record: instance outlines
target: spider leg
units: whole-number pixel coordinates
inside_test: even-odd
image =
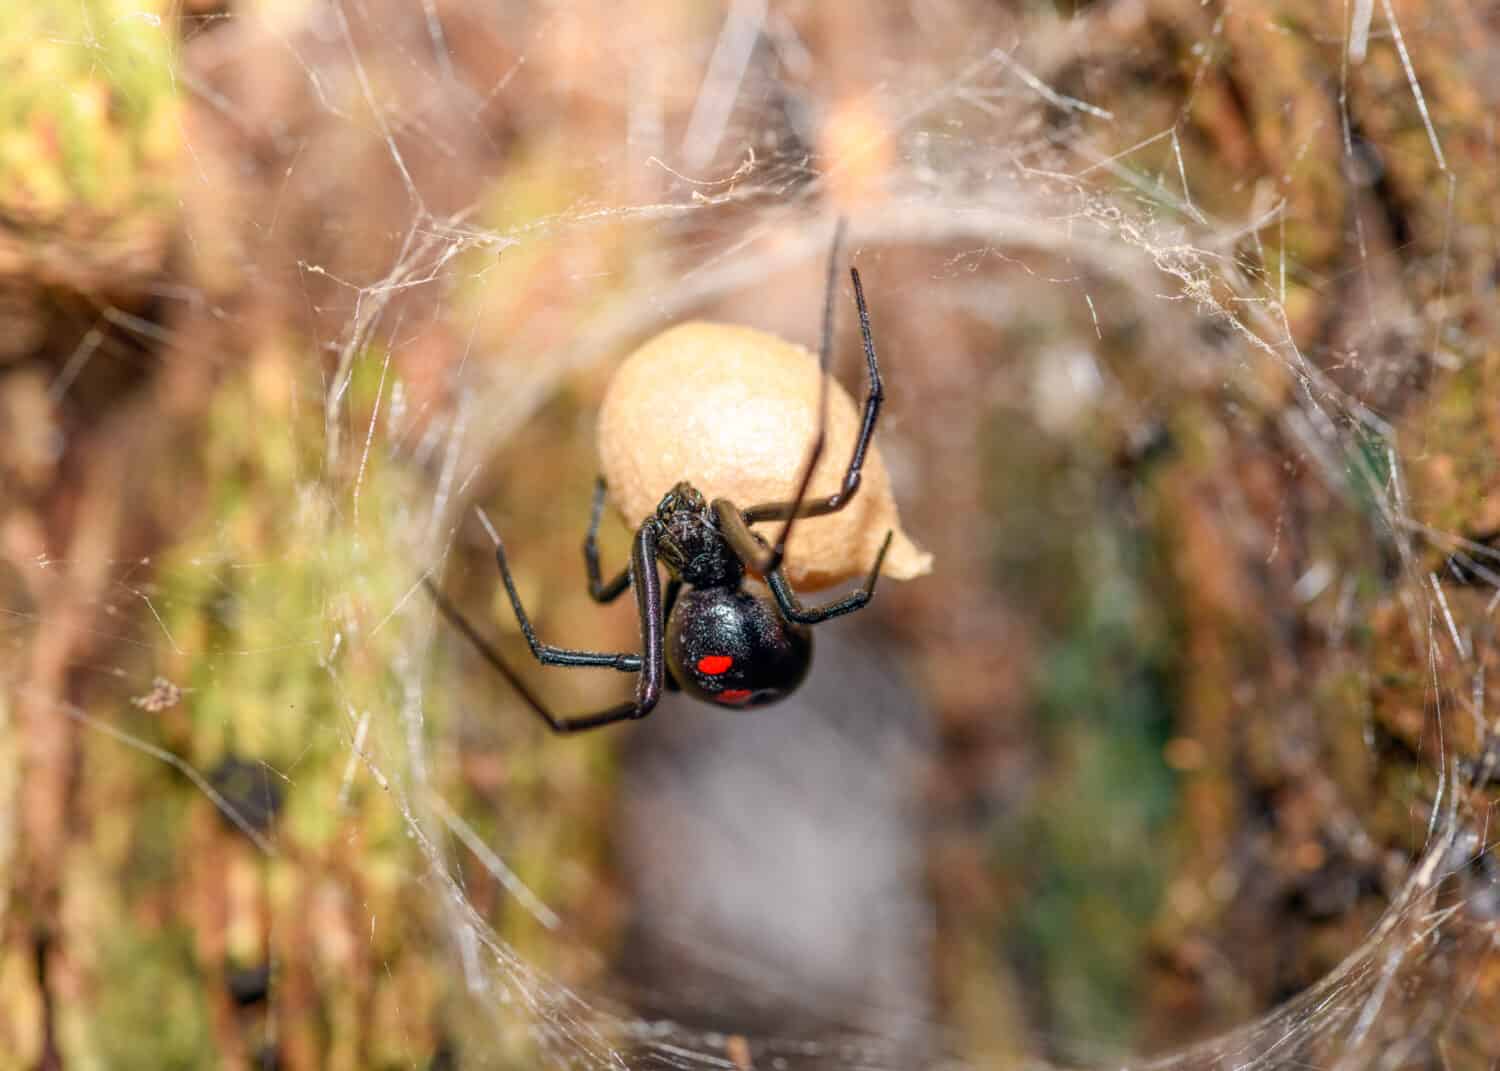
[[[841,217],[837,222],[830,248],[825,287],[821,335],[818,360],[819,376],[819,409],[817,430],[798,481],[796,493],[791,501],[766,503],[750,509],[748,516],[753,520],[784,519],[784,523],[774,548],[759,570],[763,575],[780,565],[793,522],[806,495],[814,471],[825,447],[828,388],[828,372],[833,339],[835,282],[838,259],[847,221]]]
[[[857,269],[850,268],[869,377],[869,384],[863,407],[861,427],[839,492],[825,498],[805,501],[812,476],[821,458],[826,442],[828,371],[833,333],[833,305],[836,265],[844,230],[844,220],[839,221],[830,252],[819,363],[821,373],[818,430],[808,453],[794,498],[790,501],[766,503],[750,507],[744,514],[748,523],[781,519],[784,523],[774,546],[758,568],[766,576],[780,568],[793,524],[798,517],[819,516],[835,512],[848,503],[859,488],[863,463],[884,396],[866,303]]]
[[[873,435],[884,396],[884,391],[870,325],[869,315],[857,269],[851,268],[851,272],[870,384],[863,404],[861,430],[854,447],[840,490],[827,498],[804,501],[803,495],[824,446],[824,434],[821,428],[812,448],[810,462],[805,467],[797,498],[791,501],[765,503],[749,507],[744,513],[750,523],[773,520],[786,520],[788,529],[793,518],[821,516],[838,511],[852,499],[860,486],[862,470],[869,443]],[[777,546],[785,547],[785,528],[782,536]],[[826,366],[826,357],[820,357],[820,364]]]
[[[503,583],[519,625],[535,658],[544,665],[599,667],[613,668],[625,672],[639,672],[643,666],[641,656],[630,652],[597,652],[559,647],[542,643],[538,638],[520,599],[507,560],[503,543],[498,534],[485,515],[481,511],[480,519],[494,542],[496,563],[501,573]],[[653,560],[650,564],[653,574],[655,568]]]
[[[861,609],[868,604],[873,596],[881,567],[892,540],[893,533],[888,532],[863,587],[836,601],[817,607],[805,607],[791,587],[779,565],[764,575],[784,618],[800,624],[814,624]],[[751,560],[766,547],[765,540],[749,528],[744,514],[727,499],[718,499],[712,505],[722,535],[742,560]]]
[[[511,602],[536,657],[545,664],[608,666],[638,671],[635,697],[595,713],[562,718],[553,714],[496,651],[427,577],[422,582],[441,613],[468,640],[489,665],[504,677],[551,731],[560,734],[574,733],[648,715],[658,702],[666,675],[664,655],[664,625],[660,584],[656,568],[657,531],[647,524],[638,531],[633,548],[631,570],[639,579],[635,585],[641,621],[643,655],[610,655],[551,648],[537,643],[517,596],[497,533],[481,515],[487,529],[496,541],[497,559]],[[550,661],[539,650],[588,660]]]
[[[818,607],[804,607],[779,566],[766,575],[767,581],[783,616],[789,620],[800,624],[811,625],[861,609],[868,604],[873,596],[883,560],[891,544],[893,533],[888,531],[864,585],[844,598]]]
[[[589,525],[583,547],[590,596],[598,603],[605,604],[613,601],[629,586],[630,569],[627,565],[619,574],[606,584],[602,580],[597,543],[597,534],[601,521],[606,491],[605,481],[600,477],[596,482]]]
[[[710,508],[715,516],[720,533],[740,560],[749,563],[759,560],[761,554],[770,549],[765,539],[749,528],[747,511],[741,511],[731,500],[720,498],[713,501]]]
[[[632,716],[636,703],[623,703],[598,715],[572,718],[558,718],[544,705],[492,646],[477,631],[455,606],[441,592],[430,578],[423,577],[423,585],[441,613],[470,643],[487,664],[502,676],[540,719],[555,733],[564,734],[594,727]]]
[[[681,580],[673,576],[668,582],[662,606],[662,617],[664,624],[669,619],[683,585]],[[667,690],[675,692],[680,691],[681,687],[668,668],[664,675],[664,685]]]

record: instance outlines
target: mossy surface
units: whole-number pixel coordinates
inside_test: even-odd
[[[169,197],[178,149],[180,115],[173,66],[177,44],[164,5],[148,0],[79,0],[69,3],[11,3],[0,9],[0,87],[0,216],[13,222],[84,232],[84,222],[115,218],[124,228],[133,225],[129,216]]]

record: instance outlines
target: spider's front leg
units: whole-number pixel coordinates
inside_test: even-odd
[[[888,531],[864,585],[844,598],[816,607],[805,607],[789,584],[780,565],[773,566],[765,575],[782,616],[792,622],[811,625],[858,610],[867,605],[873,596],[881,567],[892,541],[893,533]],[[766,548],[765,540],[750,529],[747,522],[748,514],[738,510],[730,500],[718,499],[712,505],[721,533],[742,561],[755,561],[757,555]]]
[[[602,519],[607,489],[604,479],[600,477],[596,481],[590,519],[583,546],[589,594],[594,601],[604,604],[614,601],[630,584],[632,566],[627,564],[608,584],[602,580],[597,541],[598,531]],[[662,621],[669,619],[682,585],[678,579],[672,578],[668,583],[661,609]],[[668,671],[664,676],[665,687],[671,691],[679,691],[679,686]]]
[[[623,568],[618,575],[606,584],[602,579],[597,542],[597,536],[602,517],[606,495],[606,485],[602,476],[596,480],[589,525],[583,547],[590,596],[595,601],[602,604],[611,602],[621,594],[630,583],[630,565]]]
[[[792,521],[798,518],[822,516],[840,511],[854,496],[860,485],[863,465],[884,398],[884,389],[872,334],[869,315],[857,269],[850,268],[863,346],[867,364],[868,386],[862,409],[861,426],[839,491],[827,497],[808,501],[803,498],[812,473],[821,458],[827,436],[820,416],[820,425],[804,465],[797,495],[793,500],[754,505],[743,511],[748,523],[776,520],[787,522],[773,551],[774,556],[767,568],[774,568],[782,557]],[[831,324],[824,324],[824,351],[820,355],[819,364],[824,376],[828,375],[828,348],[831,337]]]
[[[807,608],[803,606],[779,566],[767,574],[767,581],[783,616],[790,621],[807,625],[814,624],[861,609],[872,599],[883,562],[892,542],[893,532],[888,531],[864,585],[844,598],[818,607]]]

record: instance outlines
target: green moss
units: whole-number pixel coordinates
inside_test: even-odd
[[[155,642],[138,671],[143,681],[158,673],[184,689],[179,704],[157,712],[124,706],[109,717],[142,741],[181,757],[206,778],[234,772],[220,788],[238,810],[252,814],[268,785],[277,804],[260,831],[276,853],[269,859],[225,821],[205,792],[183,773],[100,734],[88,735],[90,804],[108,867],[88,885],[115,890],[86,914],[91,931],[127,930],[150,947],[162,1007],[225,1001],[217,960],[178,965],[170,926],[183,925],[195,936],[187,957],[221,949],[247,965],[269,960],[285,972],[274,995],[281,1032],[334,1065],[422,1064],[444,1031],[460,1028],[464,1001],[451,992],[450,950],[430,912],[432,889],[400,804],[416,804],[407,761],[414,751],[406,719],[420,666],[414,665],[406,609],[420,569],[406,539],[414,529],[411,508],[425,494],[379,439],[363,458],[365,434],[379,394],[388,405],[394,385],[379,349],[358,355],[342,406],[343,456],[329,464],[323,409],[291,354],[273,349],[254,355],[218,385],[204,413],[163,456],[175,459],[150,476],[140,512],[167,519],[175,539],[155,560],[144,637]],[[546,740],[484,664],[440,630],[441,665],[421,699],[428,782],[546,902],[566,914],[599,901],[596,874],[608,871],[601,830],[614,778],[607,740],[539,752]],[[502,934],[544,969],[556,967],[557,942],[462,850],[454,853],[467,889]],[[159,1067],[200,1044],[199,1059],[223,1042],[183,1027],[182,1037],[163,1038]],[[97,1051],[111,1022],[82,1022],[69,1056]],[[120,1053],[152,1053],[145,1031],[120,1041]],[[493,587],[493,562],[470,563],[484,595]],[[392,785],[388,791],[353,751],[363,722],[362,750]],[[126,975],[111,961],[98,974],[113,981]],[[482,767],[478,784],[464,780],[468,762]],[[472,713],[456,728],[452,707]]]
[[[1023,890],[1000,938],[1036,982],[1045,1029],[1061,1038],[1124,1049],[1135,1035],[1141,962],[1171,862],[1166,833],[1177,799],[1177,779],[1162,757],[1175,710],[1166,670],[1170,644],[1147,587],[1152,570],[1145,533],[1111,526],[1109,479],[1102,449],[1087,472],[1050,454],[1043,437],[1010,436],[1007,467],[997,467],[991,503],[996,520],[995,571],[1030,610],[1046,641],[1032,680],[1031,710],[1047,760],[1047,772],[1024,817],[1000,833],[994,845],[995,871],[1020,874]],[[1031,556],[1018,560],[1017,547],[1029,548]],[[1032,452],[1017,462],[1015,450]]]
[[[130,925],[114,931],[104,941],[100,966],[109,983],[101,987],[94,1009],[99,1015],[92,1031],[94,1060],[82,1064],[122,1071],[184,1071],[205,1067],[205,1055],[213,1051],[209,1011],[194,959],[192,934],[184,927],[170,926],[160,930]]]
[[[365,711],[397,709],[400,683],[389,670],[398,655],[395,628],[382,637],[374,628],[412,583],[411,571],[392,551],[375,519],[362,534],[346,523],[349,501],[309,478],[320,473],[320,426],[311,407],[300,424],[260,404],[237,383],[221,391],[210,411],[211,441],[203,445],[209,501],[202,528],[186,535],[164,564],[164,621],[176,644],[169,660],[179,663],[191,691],[190,760],[209,771],[230,756],[264,765],[286,779],[284,830],[307,847],[327,842],[343,820],[334,804],[339,794],[355,725]],[[400,477],[384,466],[368,466],[358,486],[366,520],[390,517]]]
[[[1352,447],[1348,461],[1348,475],[1355,498],[1366,515],[1373,518],[1380,515],[1376,503],[1383,497],[1391,476],[1391,446],[1386,437],[1371,427],[1362,424],[1353,428]]]
[[[105,1007],[68,1026],[66,1053],[86,1067],[201,1067],[222,1040],[209,1033],[214,1002],[226,1000],[214,950],[304,973],[303,1003],[279,1005],[285,1031],[326,1056],[336,1042],[421,1060],[442,993],[432,958],[447,955],[425,913],[427,892],[410,878],[424,869],[394,798],[352,754],[357,722],[370,714],[362,748],[398,786],[405,777],[403,622],[392,614],[412,587],[415,574],[395,527],[412,492],[403,469],[372,459],[358,480],[361,526],[352,524],[355,477],[326,471],[320,407],[288,404],[297,376],[279,358],[262,356],[218,386],[203,423],[193,426],[138,507],[176,524],[176,543],[155,562],[150,631],[157,641],[141,677],[159,673],[184,689],[178,704],[155,712],[122,705],[108,719],[146,744],[180,756],[255,824],[275,854],[270,859],[231,826],[200,786],[177,769],[102,734],[86,734],[86,787],[97,869],[69,881],[79,947],[101,949],[91,971],[109,989]],[[387,986],[400,993],[406,1018],[399,1026],[361,1021],[362,993],[381,994]],[[362,971],[352,950],[367,951],[381,971]],[[368,400],[361,389],[351,420],[368,420]],[[266,813],[263,786],[269,786],[276,804]],[[337,1039],[326,1027],[342,1013]]]
[[[1037,796],[1021,840],[1032,870],[1015,938],[1039,973],[1051,1028],[1062,1037],[1110,1046],[1127,1045],[1134,1032],[1140,970],[1149,929],[1156,916],[1164,878],[1172,869],[1166,830],[1177,799],[1176,778],[1161,756],[1170,733],[1173,703],[1162,660],[1165,655],[1132,563],[1099,543],[1128,545],[1129,536],[1103,532],[1090,541],[1089,559],[1098,567],[1079,571],[1092,582],[1075,596],[1076,615],[1068,633],[1059,638],[1037,674],[1035,709],[1051,761],[1047,787]]]
[[[68,3],[17,3],[0,7],[0,151],[0,216],[45,224],[70,224],[80,212],[92,217],[116,215],[141,199],[162,200],[178,142],[175,89],[170,66],[176,38],[157,0],[76,0]]]

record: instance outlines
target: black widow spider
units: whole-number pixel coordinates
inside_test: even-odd
[[[863,587],[824,606],[804,607],[782,573],[785,549],[795,518],[833,514],[850,501],[860,486],[861,470],[884,395],[859,273],[850,269],[869,379],[858,436],[840,490],[825,498],[803,501],[824,446],[827,405],[827,371],[833,331],[833,302],[843,222],[836,231],[828,263],[819,363],[823,375],[818,429],[792,501],[763,503],[743,510],[724,497],[710,503],[688,482],[678,482],[635,531],[630,564],[606,584],[602,578],[596,541],[606,493],[602,479],[597,483],[583,549],[591,598],[603,605],[633,586],[641,622],[642,652],[605,653],[562,648],[540,643],[518,596],[500,537],[482,511],[478,516],[495,544],[495,557],[512,607],[534,657],[544,665],[611,668],[638,675],[635,697],[593,714],[560,718],[551,712],[428,577],[422,581],[442,614],[511,685],[554,733],[570,733],[646,716],[658,703],[663,687],[735,709],[770,704],[794,692],[809,671],[812,653],[811,625],[863,608],[870,600],[893,533],[888,532]],[[747,592],[742,585],[750,563],[768,581],[772,600]],[[774,548],[748,527],[755,522],[784,520]],[[664,562],[670,575],[664,598],[656,562]]]

